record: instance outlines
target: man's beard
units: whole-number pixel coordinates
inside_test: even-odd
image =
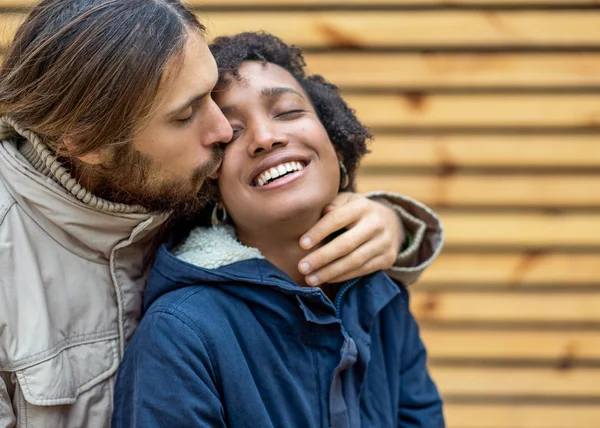
[[[165,171],[159,164],[148,156],[138,151],[130,144],[124,144],[119,148],[114,150],[109,160],[104,165],[92,166],[79,161],[73,164],[75,175],[80,183],[97,196],[112,202],[130,205],[140,205],[152,212],[171,212],[178,217],[195,213],[202,209],[213,196],[216,188],[207,179],[213,172],[223,157],[223,150],[216,145],[210,159],[200,166],[186,179]]]

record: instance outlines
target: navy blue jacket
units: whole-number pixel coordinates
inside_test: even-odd
[[[145,291],[143,319],[125,353],[116,384],[113,427],[350,427],[443,427],[442,401],[426,367],[426,351],[419,335],[418,327],[408,308],[408,292],[381,272],[344,283],[333,303],[318,289],[299,287],[286,274],[264,259],[243,260],[217,269],[203,269],[178,259],[163,245],[159,250]]]

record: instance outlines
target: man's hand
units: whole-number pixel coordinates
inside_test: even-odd
[[[404,235],[404,229],[398,216],[391,208],[355,193],[340,193],[332,203],[324,211],[324,216],[308,231],[300,238],[300,246],[307,250],[312,248],[333,233],[344,228],[347,230],[328,243],[312,252],[300,261],[298,267],[301,273],[305,275],[306,284],[313,286],[331,282],[338,282],[365,275],[375,271],[389,269],[395,263]]]

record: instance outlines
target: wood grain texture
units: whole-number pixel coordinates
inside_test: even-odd
[[[448,396],[462,395],[475,396],[487,395],[496,397],[501,396],[514,398],[531,396],[548,397],[559,395],[566,397],[600,397],[600,369],[594,368],[559,369],[547,368],[503,368],[438,366],[432,365],[430,370],[442,393]]]
[[[376,133],[374,141],[368,146],[371,151],[363,160],[361,165],[369,168],[384,167],[396,167],[401,175],[403,167],[415,167],[436,168],[444,170],[459,168],[503,168],[507,169],[528,167],[543,168],[596,168],[600,166],[600,137],[596,135],[472,135],[416,135]]]
[[[571,405],[551,404],[545,405],[517,404],[461,404],[447,403],[444,411],[448,428],[455,428],[597,428],[598,420],[600,420],[600,405]]]
[[[481,292],[422,291],[417,288],[411,294],[411,308],[416,318],[422,321],[449,322],[487,322],[500,323],[504,322],[545,323],[600,323],[600,293],[591,291],[587,292],[559,293],[518,293],[493,291]]]
[[[590,331],[532,330],[508,328],[495,330],[467,329],[440,329],[424,326],[421,330],[421,336],[427,348],[430,359],[456,361],[485,361],[520,362],[524,361],[535,362],[549,362],[557,365],[574,364],[584,361],[600,360],[600,331]]]
[[[507,12],[493,11],[464,11],[442,12],[420,11],[387,11],[275,12],[227,12],[199,13],[200,18],[207,26],[211,35],[230,34],[242,31],[255,31],[260,29],[276,34],[287,42],[306,47],[354,48],[374,46],[422,47],[435,46],[520,46],[594,46],[600,44],[600,35],[597,30],[600,26],[600,13],[593,11],[566,11],[559,13],[536,11]]]
[[[261,30],[276,34],[287,42],[307,47],[350,48],[363,48],[371,46],[404,47],[460,47],[537,46],[596,46],[600,44],[600,13],[593,11],[565,11],[560,13],[537,11],[508,12],[504,11],[458,11],[446,12],[416,11],[352,11],[308,12],[303,11],[285,12],[256,11],[242,12],[223,12],[199,13],[200,20],[206,25],[211,36]],[[4,29],[0,38],[0,45],[6,47],[23,15],[2,15],[0,22],[0,28]]]
[[[499,89],[520,87],[529,89],[534,88],[583,88],[600,85],[600,53],[579,53],[573,54],[555,53],[519,54],[512,53],[490,54],[432,53],[402,54],[367,52],[333,54],[329,52],[308,54],[305,56],[310,72],[320,74],[343,88],[402,88],[435,89],[462,88],[469,90],[487,88]]]
[[[358,6],[396,5],[399,6],[441,6],[478,5],[484,4],[516,6],[521,5],[538,5],[542,6],[551,5],[572,5],[575,1],[570,2],[567,0],[491,0],[485,3],[480,0],[376,0],[372,1],[366,0],[189,0],[187,3],[195,7],[210,6],[308,6],[317,5],[315,6],[327,5]],[[576,0],[576,4],[589,5],[600,5],[599,0]],[[6,3],[14,3],[19,4],[28,0],[0,0]]]
[[[574,253],[559,253],[532,251],[528,252],[515,252],[506,254],[498,253],[487,254],[483,253],[461,253],[443,252],[440,256],[424,273],[417,287],[431,285],[444,286],[451,288],[457,285],[481,287],[481,291],[491,287],[503,286],[513,290],[537,288],[580,286],[596,286],[600,289],[600,256],[596,254]]]
[[[600,129],[600,94],[591,93],[579,94],[483,94],[470,95],[409,93],[404,95],[400,94],[379,94],[349,95],[345,97],[349,105],[356,110],[358,118],[371,127],[400,128],[418,128],[426,130],[437,127],[464,128],[479,128],[492,127],[511,128],[518,127],[548,128],[579,127]]]
[[[588,248],[596,251],[600,246],[600,215],[592,213],[578,213],[548,214],[524,212],[520,213],[470,212],[442,212],[441,217],[445,227],[445,233],[447,246],[479,246],[483,248],[504,247],[512,248],[517,247],[536,249],[569,247]]]
[[[374,1],[364,0],[189,0],[185,2],[195,8],[209,7],[234,6],[246,7],[283,6],[316,6],[329,5],[352,6],[375,6],[379,5],[396,6],[437,6],[444,7],[449,6],[472,5],[482,5],[482,0],[378,0]],[[545,6],[548,5],[567,5],[572,4],[565,0],[494,0],[487,3],[494,5],[504,6],[535,5]],[[30,7],[36,3],[36,0],[0,0],[0,7]],[[599,5],[598,0],[577,0],[575,3],[583,5]]]
[[[480,175],[476,174],[462,175],[458,174],[446,175],[417,175],[388,173],[390,174],[360,174],[357,183],[359,192],[367,192],[383,189],[408,195],[429,205],[440,207],[455,206],[481,206],[554,207],[565,208],[574,207],[600,207],[600,175],[595,174],[579,175],[558,175],[490,174]]]

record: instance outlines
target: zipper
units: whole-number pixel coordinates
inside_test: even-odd
[[[341,302],[344,295],[348,290],[350,288],[362,279],[360,277],[349,281],[340,289],[336,296],[334,303],[335,313],[338,320],[341,316]]]

